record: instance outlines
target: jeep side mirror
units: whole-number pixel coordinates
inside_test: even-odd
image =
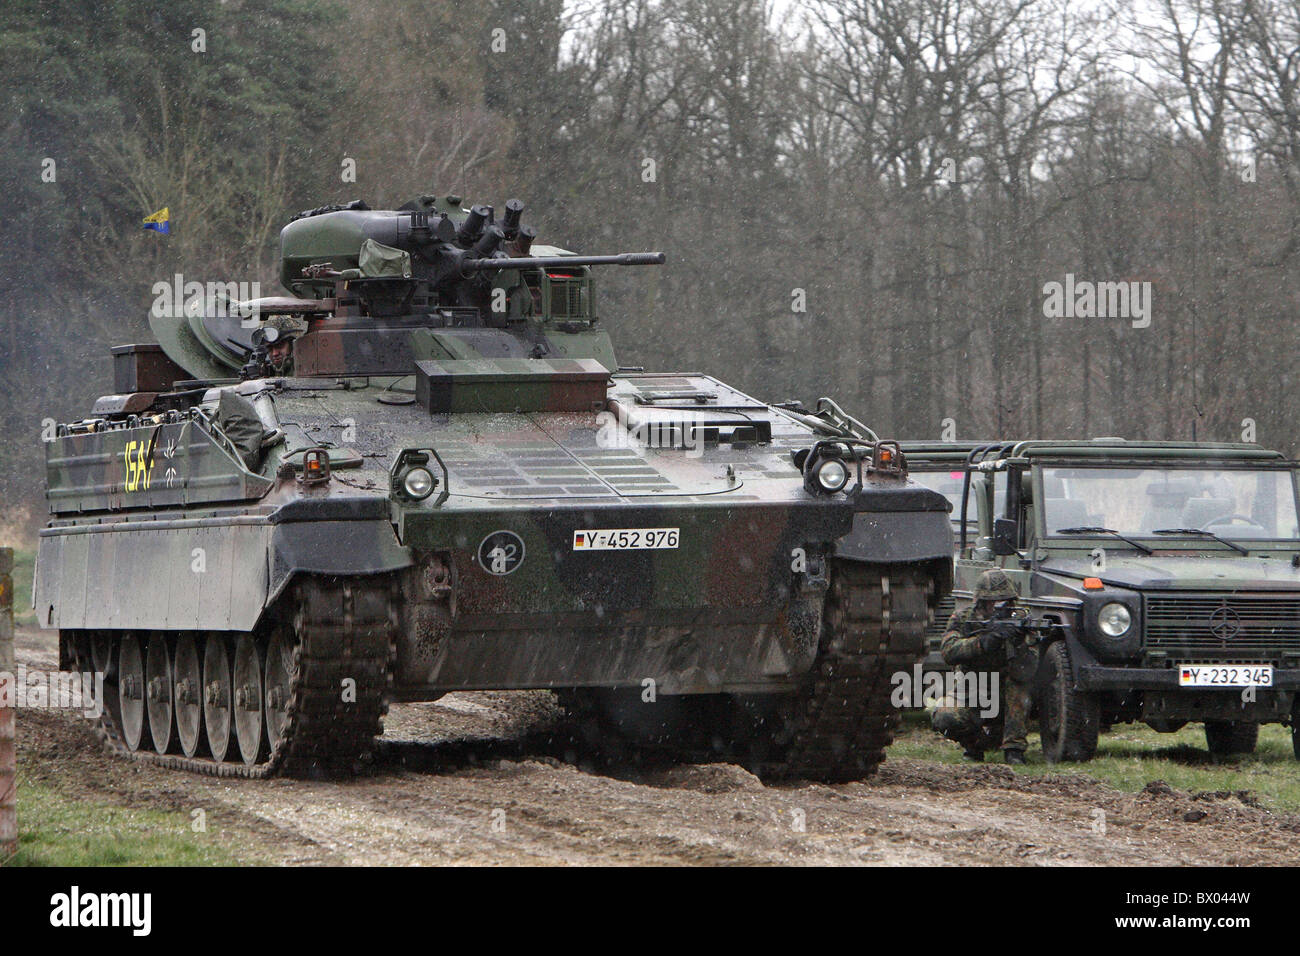
[[[992,550],[995,556],[1006,556],[1018,553],[1018,523],[1014,518],[999,517],[994,520],[994,525],[992,543]]]

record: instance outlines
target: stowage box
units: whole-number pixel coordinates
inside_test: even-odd
[[[515,412],[568,411],[588,412],[604,410],[610,374],[604,366],[592,359],[546,359],[505,358],[461,360],[425,360],[416,363],[416,395],[418,403],[432,413]]]

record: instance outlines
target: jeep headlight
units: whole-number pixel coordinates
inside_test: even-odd
[[[1130,629],[1132,622],[1132,616],[1128,608],[1121,603],[1113,602],[1102,606],[1098,613],[1098,625],[1101,631],[1109,637],[1116,638],[1123,636]]]

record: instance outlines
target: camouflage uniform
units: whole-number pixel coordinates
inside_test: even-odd
[[[983,718],[978,707],[960,706],[956,700],[947,697],[931,714],[931,724],[935,731],[963,746],[969,756],[976,757],[999,746],[1005,751],[1015,751],[1022,755],[1027,748],[1027,724],[1032,701],[1032,684],[1015,680],[1008,667],[1004,641],[992,637],[993,631],[974,606],[954,613],[950,618],[942,638],[940,650],[944,660],[960,672],[998,673],[999,708],[997,717]],[[1002,571],[996,569],[982,574],[975,591],[976,600],[1013,600],[1016,595],[1014,586]]]

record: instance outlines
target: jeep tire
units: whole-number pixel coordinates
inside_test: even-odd
[[[1096,695],[1075,690],[1069,652],[1064,640],[1053,643],[1046,651],[1038,712],[1041,742],[1045,759],[1050,763],[1065,761],[1088,761],[1094,756],[1097,748],[1100,723],[1100,705]]]

